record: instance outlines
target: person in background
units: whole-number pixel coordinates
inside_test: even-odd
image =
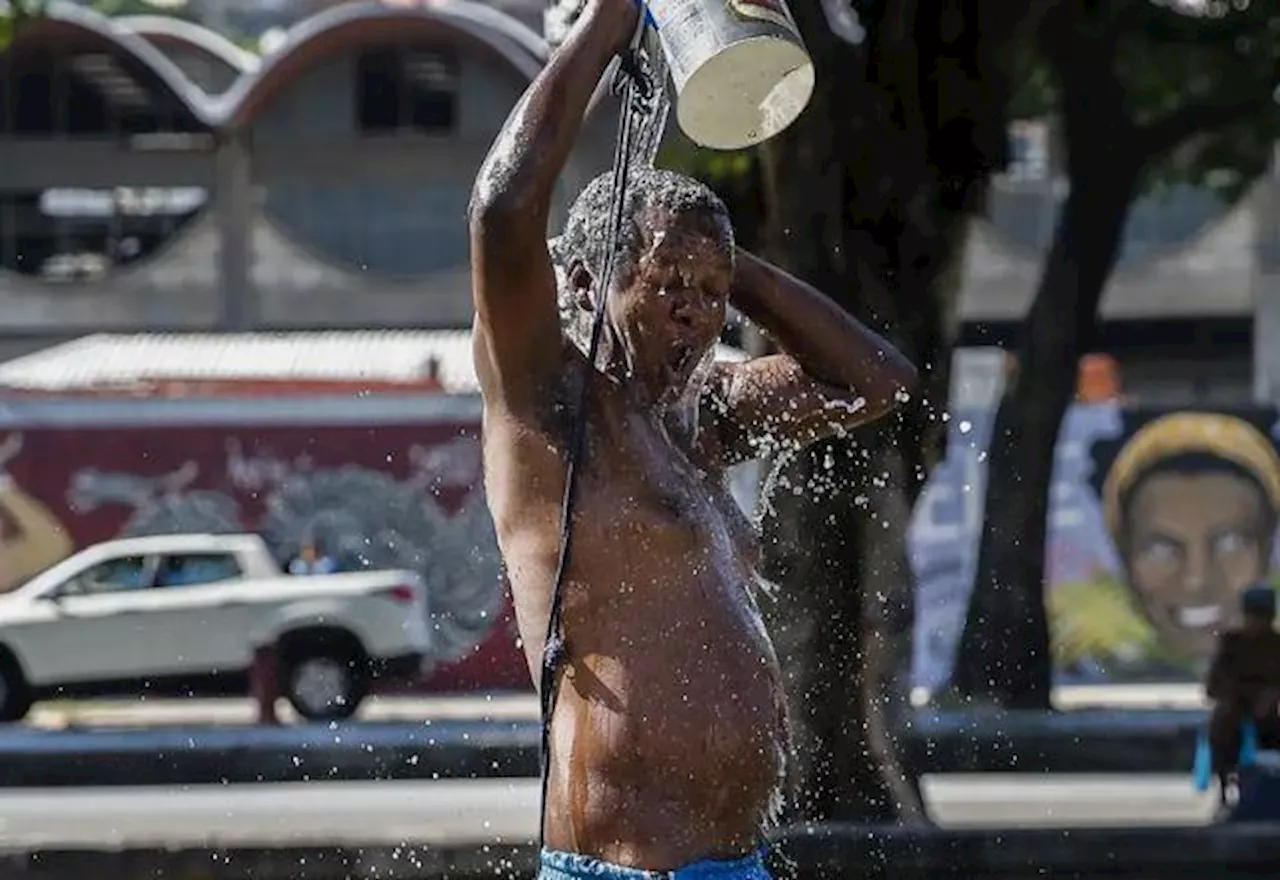
[[[1260,748],[1280,748],[1280,632],[1276,631],[1277,593],[1270,585],[1259,584],[1250,587],[1241,594],[1242,625],[1221,634],[1206,682],[1206,693],[1212,704],[1210,724],[1210,744],[1215,772],[1221,782],[1220,797],[1225,801],[1228,780],[1235,770],[1243,738],[1243,726],[1247,719],[1254,722]]]
[[[317,540],[308,540],[303,544],[298,556],[291,561],[288,568],[289,573],[293,575],[315,575],[336,573],[338,567],[335,559],[326,553],[322,543]]]

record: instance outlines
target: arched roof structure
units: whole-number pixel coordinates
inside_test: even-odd
[[[342,64],[365,50],[428,43],[474,60],[519,91],[541,71],[549,52],[539,35],[515,18],[473,0],[370,0],[341,4],[293,24],[276,50],[256,58],[201,25],[156,15],[113,19],[63,0],[49,0],[42,16],[25,24],[0,54],[0,76],[7,62],[48,65],[54,57],[79,62],[81,56],[105,55],[132,78],[135,91],[149,92],[180,135],[193,130],[184,120],[190,118],[202,140],[191,150],[183,140],[165,141],[165,131],[111,165],[112,143],[110,138],[66,139],[39,169],[17,176],[31,192],[61,185],[56,167],[90,169],[73,185],[88,188],[117,186],[115,171],[127,166],[139,185],[208,187],[214,158],[210,138],[243,130],[271,112],[274,102],[317,68]],[[78,290],[79,301],[60,294],[56,308],[80,323],[94,322],[104,295],[113,295],[112,320],[145,315],[147,298],[167,292],[177,277],[186,297],[204,304],[183,316],[212,314],[217,307],[223,268],[214,255],[219,234],[208,217],[172,235],[191,251],[159,253],[126,266],[113,264],[109,273]],[[346,303],[355,284],[377,313],[394,322],[408,320],[403,290],[383,276],[351,275],[347,265],[333,270],[331,252],[304,253],[285,237],[278,217],[263,206],[253,208],[253,220],[236,228],[252,229],[254,272],[260,267],[305,266],[306,272],[281,273],[288,281],[254,280],[265,321],[280,320],[302,296],[315,303]],[[589,108],[584,149],[569,162],[566,187],[578,185],[612,154],[601,135],[611,127],[599,109],[615,110],[617,100],[596,100]],[[466,286],[465,258],[458,267],[431,275],[444,313],[461,315],[466,306],[453,303]],[[272,160],[262,138],[251,141],[238,160],[263,182],[271,176]],[[236,67],[237,73],[226,90],[214,95],[198,82],[199,67]],[[0,302],[14,292],[37,289],[0,270]],[[408,140],[379,139],[379,148],[411,150]],[[15,141],[4,147],[40,154],[41,144]],[[93,159],[73,165],[60,158],[77,150]],[[477,160],[474,141],[468,143],[459,163]],[[340,152],[356,139],[336,137],[334,149]],[[605,81],[597,98],[612,98]],[[451,145],[442,139],[434,148],[449,152]],[[413,315],[421,308],[414,286]],[[279,180],[266,189],[279,191]]]
[[[284,88],[308,70],[330,58],[367,46],[425,38],[467,46],[529,82],[535,77],[549,55],[547,46],[540,36],[509,15],[469,0],[425,0],[406,3],[375,0],[337,5],[294,24],[277,50],[261,58],[241,49],[222,36],[198,24],[160,16],[132,16],[113,19],[63,0],[51,0],[41,16],[24,24],[0,58],[18,57],[24,52],[68,40],[109,50],[130,60],[146,79],[148,85],[173,94],[201,121],[214,129],[247,125]],[[184,46],[240,70],[239,79],[221,96],[211,96],[196,84],[158,46],[167,43]]]
[[[141,36],[154,45],[161,46],[172,45],[181,47],[222,63],[239,74],[245,74],[257,69],[261,60],[258,55],[243,49],[224,36],[210,29],[194,23],[164,15],[135,15],[117,18],[113,20],[118,27]]]
[[[408,7],[378,2],[340,4],[300,22],[288,30],[284,43],[264,59],[258,70],[241,78],[220,100],[216,113],[221,124],[231,127],[245,126],[289,84],[325,60],[359,49],[393,42],[400,43],[417,38],[436,39],[469,46],[527,80],[533,80],[543,64],[511,38],[511,31],[503,32],[471,15],[459,15],[448,10],[464,5],[459,2]]]

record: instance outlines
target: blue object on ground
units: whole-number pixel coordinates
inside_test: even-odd
[[[1207,726],[1201,728],[1197,736],[1193,769],[1193,778],[1196,790],[1203,793],[1209,789],[1212,779],[1212,754]]]
[[[1242,736],[1238,762],[1238,768],[1243,769],[1251,767],[1257,762],[1258,748],[1258,742],[1256,725],[1251,718],[1247,718],[1242,724],[1241,729]]]

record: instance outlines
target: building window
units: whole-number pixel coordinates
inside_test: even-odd
[[[122,188],[109,189],[54,188],[41,191],[0,193],[0,267],[51,282],[87,282],[104,278],[114,268],[130,265],[150,257],[205,209],[209,193],[201,188]]]
[[[358,57],[356,73],[357,123],[361,131],[378,133],[409,129],[436,134],[452,132],[457,122],[457,62],[451,55],[438,51],[393,46],[367,51]]]
[[[56,135],[125,135],[175,131],[190,132],[202,127],[180,100],[160,87],[140,62],[104,51],[70,53],[50,50],[30,52],[11,58],[0,72],[0,132],[25,136]]]

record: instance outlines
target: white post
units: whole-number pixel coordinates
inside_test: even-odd
[[[257,299],[252,280],[252,243],[253,197],[249,151],[241,135],[232,133],[218,145],[216,171],[215,208],[218,220],[219,246],[218,269],[222,298],[221,329],[232,331],[253,329],[258,319]]]
[[[1258,404],[1280,403],[1280,145],[1274,150],[1271,166],[1260,182],[1253,206],[1255,221],[1252,267],[1250,275],[1254,305],[1253,359],[1254,363],[1254,399]]]

